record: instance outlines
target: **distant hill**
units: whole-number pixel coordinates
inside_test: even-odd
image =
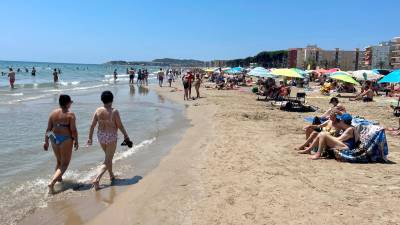
[[[105,63],[105,64],[118,65],[132,65],[153,66],[160,66],[181,67],[200,67],[205,65],[204,61],[189,59],[180,59],[164,58],[162,59],[157,59],[150,61],[120,61],[122,60],[114,61],[110,61]]]

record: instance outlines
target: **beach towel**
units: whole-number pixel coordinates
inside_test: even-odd
[[[380,124],[374,121],[368,120],[367,120],[363,118],[357,117],[353,117],[352,124],[354,126],[363,125],[367,126],[368,125],[377,125]],[[306,116],[308,117],[304,117],[304,121],[308,123],[313,123],[314,117]],[[321,122],[327,121],[323,119],[322,119],[323,121]]]
[[[343,151],[339,151],[335,150],[335,156],[337,160],[345,162],[356,163],[366,163],[387,162],[387,156],[389,151],[384,128],[376,125],[367,125],[361,124],[356,127],[360,134],[361,145],[356,149],[347,150]]]

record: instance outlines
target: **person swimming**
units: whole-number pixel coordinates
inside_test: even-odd
[[[112,162],[115,152],[117,145],[118,133],[118,129],[123,133],[124,137],[124,143],[132,143],[122,123],[118,110],[113,108],[112,106],[114,95],[109,91],[104,91],[101,95],[101,100],[104,105],[96,110],[94,114],[89,132],[89,137],[87,143],[90,146],[93,142],[93,137],[94,129],[98,123],[98,128],[97,137],[102,149],[105,154],[105,158],[103,163],[97,175],[93,181],[92,181],[94,188],[96,191],[100,189],[100,179],[107,170],[109,173],[111,183],[115,180],[115,176],[112,169]]]
[[[70,108],[73,102],[69,95],[60,95],[59,100],[59,104],[60,108],[55,110],[50,114],[46,131],[45,139],[43,147],[45,151],[48,151],[50,139],[52,147],[56,160],[56,165],[55,172],[51,181],[48,185],[49,193],[52,194],[54,193],[54,186],[56,182],[62,182],[62,177],[69,165],[71,159],[72,153],[72,149],[74,146],[77,151],[79,147],[78,140],[78,134],[76,126],[76,118],[74,113],[69,111]]]

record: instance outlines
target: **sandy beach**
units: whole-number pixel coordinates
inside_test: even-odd
[[[397,150],[400,144],[399,140],[395,137],[388,136],[390,164],[357,164],[341,163],[334,160],[309,161],[305,155],[299,155],[293,149],[304,141],[304,135],[302,129],[305,124],[302,117],[316,115],[321,112],[309,113],[284,112],[266,102],[256,101],[256,97],[246,88],[230,91],[223,91],[202,89],[203,98],[195,101],[183,102],[182,91],[180,87],[175,89],[167,88],[157,88],[158,92],[165,97],[186,105],[188,118],[191,122],[191,126],[184,135],[182,139],[161,162],[159,166],[137,184],[129,188],[115,198],[113,203],[86,224],[276,224],[400,224],[400,214],[396,211],[400,201],[399,154]],[[395,126],[397,121],[389,107],[389,103],[382,98],[377,98],[374,103],[350,102],[346,98],[341,100],[350,113],[380,122],[382,126]],[[316,93],[308,93],[308,103],[324,110],[328,106],[329,98]]]

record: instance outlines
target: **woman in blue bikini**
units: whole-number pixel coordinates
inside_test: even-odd
[[[73,145],[76,151],[79,147],[78,140],[78,135],[76,127],[76,123],[75,114],[69,111],[72,103],[73,103],[69,95],[60,95],[59,100],[60,108],[55,110],[51,113],[48,121],[48,125],[46,130],[45,141],[43,148],[46,152],[49,147],[49,139],[51,142],[52,148],[56,157],[57,161],[55,172],[51,181],[48,185],[50,195],[54,193],[54,186],[56,182],[62,182],[62,177],[69,165],[71,158]]]
[[[311,156],[310,159],[314,160],[322,158],[321,157],[322,152],[328,149],[334,149],[340,151],[351,150],[356,149],[360,139],[360,135],[352,124],[352,115],[346,113],[342,115],[337,115],[336,118],[338,122],[337,127],[344,132],[338,137],[332,137],[329,133],[325,132],[321,132],[314,140],[309,147],[304,150],[298,153],[305,154],[310,154],[312,149],[315,147],[318,147],[318,150],[315,155]]]

